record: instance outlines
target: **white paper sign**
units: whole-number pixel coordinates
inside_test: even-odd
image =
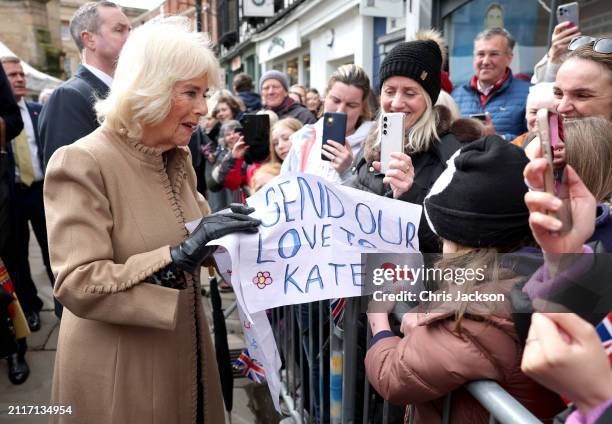
[[[251,357],[257,360],[264,368],[266,380],[270,391],[273,402],[277,411],[280,412],[280,400],[281,384],[280,377],[281,361],[269,320],[265,311],[262,311],[252,314],[252,323],[246,316],[239,305],[239,314],[241,321],[247,349]]]
[[[247,310],[251,313],[275,307],[341,297],[361,296],[363,267],[360,253],[373,252],[405,253],[418,251],[418,228],[422,207],[351,188],[336,185],[316,176],[304,174],[289,174],[274,178],[247,202],[256,209],[252,215],[262,220],[258,234],[239,234],[238,263],[232,263],[233,276],[238,276]]]
[[[232,259],[237,262],[239,245],[237,234],[232,234],[209,244],[219,246],[214,254],[218,270],[225,282],[231,282],[238,304],[238,310],[246,346],[251,357],[257,360],[264,368],[266,380],[275,408],[280,414],[280,399],[281,387],[280,374],[281,362],[278,350],[266,312],[263,311],[248,315],[238,278],[231,269]],[[187,224],[190,233],[197,225],[197,221],[195,225],[191,223]]]
[[[280,306],[333,298],[359,296],[362,290],[361,274],[365,266],[361,261],[361,253],[370,252],[405,253],[418,251],[418,229],[422,207],[331,183],[318,177],[305,174],[289,174],[274,178],[247,202],[256,209],[252,216],[263,220],[257,235],[234,233],[208,244],[220,246],[215,253],[215,259],[220,273],[226,281],[231,281],[237,300],[247,348],[251,356],[259,361],[264,369],[272,398],[278,411],[281,386],[279,373],[281,362],[270,324],[264,310]],[[188,223],[188,227],[192,232],[198,222]]]

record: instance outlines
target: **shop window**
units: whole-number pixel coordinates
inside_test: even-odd
[[[529,2],[521,2],[519,8],[516,1],[508,0],[473,0],[458,8],[443,18],[444,33],[449,47],[449,69],[451,79],[455,85],[467,82],[474,73],[472,62],[473,54],[473,40],[478,33],[486,28],[502,26],[512,34],[516,41],[514,52],[514,57],[511,67],[514,74],[532,74],[534,65],[543,57],[547,50],[547,35],[549,19],[549,15],[537,1]]]
[[[218,7],[217,17],[218,21],[220,38],[219,39],[219,43],[223,45],[227,48],[229,48],[233,45],[238,42],[238,2],[229,0],[220,0]]]
[[[288,75],[289,79],[290,86],[298,83],[298,58],[294,58],[287,61],[287,69],[286,74]]]

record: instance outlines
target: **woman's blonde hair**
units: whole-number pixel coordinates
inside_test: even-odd
[[[608,201],[612,193],[612,174],[610,170],[612,162],[612,122],[602,117],[589,117],[564,122],[564,134],[566,157],[567,163],[573,167],[581,178],[586,186],[598,202]]]
[[[452,123],[461,118],[461,113],[459,108],[457,104],[450,94],[445,91],[441,90],[439,94],[438,100],[436,101],[436,105],[441,105],[446,107],[450,112],[451,119],[451,123]]]
[[[404,138],[404,147],[405,153],[410,154],[428,151],[433,142],[440,139],[437,130],[439,119],[437,110],[433,107],[431,99],[427,92],[418,83],[416,87],[425,99],[426,106],[425,110],[421,116],[412,127],[407,129]],[[380,138],[378,137],[383,111],[382,106],[376,119],[377,123],[376,128],[369,133],[368,138],[373,138],[377,141],[373,145],[375,149],[380,150]]]
[[[170,112],[173,102],[173,89],[176,83],[205,75],[210,89],[220,86],[220,72],[218,62],[210,48],[210,42],[207,34],[192,32],[189,19],[181,17],[171,17],[147,23],[135,29],[126,42],[119,57],[110,94],[105,100],[97,102],[95,107],[100,121],[103,125],[117,131],[127,131],[127,135],[132,138],[141,138],[144,125],[154,125],[160,123]]]
[[[302,122],[296,119],[291,117],[287,117],[282,119],[278,121],[271,127],[270,132],[270,143],[269,147],[270,151],[270,163],[282,163],[283,161],[276,153],[273,142],[272,134],[277,128],[284,127],[289,129],[295,132],[301,129],[303,126]]]
[[[257,179],[259,175],[265,174],[269,174],[275,176],[280,175],[281,167],[280,163],[274,162],[268,162],[263,164],[254,172],[250,182],[250,190],[252,195],[260,188],[257,184]]]

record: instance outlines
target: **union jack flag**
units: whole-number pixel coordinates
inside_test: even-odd
[[[331,314],[335,326],[341,329],[343,328],[343,321],[345,306],[345,298],[338,298],[336,299],[332,299],[330,303]]]
[[[258,361],[250,357],[248,350],[244,350],[240,355],[234,362],[233,367],[242,372],[242,374],[251,380],[255,382],[260,384],[265,382],[265,372],[264,368],[260,365]]]
[[[610,359],[612,366],[612,313],[610,313],[596,328],[599,336],[602,341],[603,346]]]

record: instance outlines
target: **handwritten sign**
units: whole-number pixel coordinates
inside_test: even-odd
[[[418,251],[418,228],[422,206],[387,198],[352,188],[335,185],[319,177],[305,174],[290,174],[276,177],[247,201],[255,209],[254,216],[262,220],[258,234],[238,234],[238,262],[232,261],[232,276],[237,275],[248,311],[252,313],[275,307],[333,298],[360,296],[365,265],[361,263],[361,253],[370,252],[406,253]]]
[[[280,414],[280,395],[282,385],[280,379],[281,360],[268,317],[264,311],[248,314],[243,295],[238,279],[231,270],[232,258],[237,258],[239,245],[235,234],[210,243],[219,246],[215,253],[215,258],[219,272],[224,280],[232,284],[237,301],[237,305],[245,342],[245,346],[249,351],[250,356],[258,361],[264,369],[267,384],[276,409]],[[197,225],[197,221],[195,225],[191,223],[186,225],[191,232]]]
[[[254,216],[262,220],[258,234],[234,233],[208,244],[220,246],[215,253],[217,267],[223,278],[232,284],[236,296],[246,344],[252,357],[258,360],[264,368],[269,389],[277,410],[281,388],[279,375],[281,362],[270,324],[264,310],[275,307],[333,298],[359,296],[363,288],[362,276],[366,265],[361,263],[361,253],[409,253],[418,251],[418,228],[422,206],[391,199],[347,187],[339,186],[315,176],[303,174],[290,174],[274,178],[247,202],[255,208]],[[191,232],[198,222],[186,225]]]

